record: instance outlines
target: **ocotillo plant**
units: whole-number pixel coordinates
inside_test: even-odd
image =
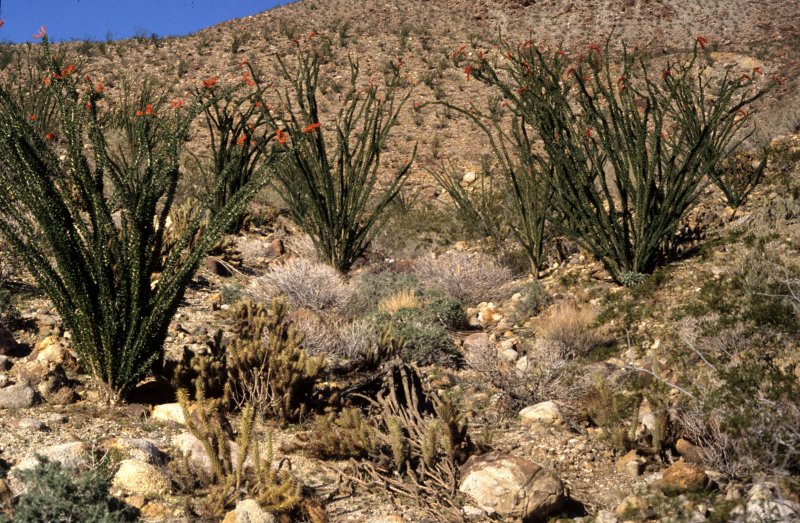
[[[249,62],[245,61],[240,64],[243,71],[241,84],[254,89],[245,96],[239,96],[238,89],[229,87],[225,88],[219,86],[216,79],[209,79],[196,89],[196,96],[205,102],[203,111],[207,131],[211,141],[210,157],[210,165],[205,167],[206,177],[214,190],[211,196],[212,214],[224,209],[229,200],[254,176],[268,152],[266,146],[273,136],[264,132],[272,118],[263,97],[266,88]],[[241,228],[245,219],[243,213],[232,223],[227,232],[236,234]]]
[[[498,217],[491,204],[482,200],[486,196],[481,190],[477,194],[467,192],[444,168],[432,169],[431,173],[440,185],[448,192],[461,214],[478,222],[486,234],[495,237],[502,237],[502,229],[507,228],[512,238],[524,251],[528,257],[533,275],[537,276],[544,261],[544,250],[547,237],[547,224],[551,214],[552,189],[548,181],[550,165],[534,150],[529,129],[522,118],[514,116],[505,128],[502,120],[488,116],[474,108],[466,109],[445,103],[443,104],[468,116],[486,135],[495,158],[506,194],[505,198],[510,204],[511,217]]]
[[[241,212],[250,197],[264,184],[264,175],[255,176],[212,216],[203,230],[198,233],[199,222],[208,209],[198,209],[190,227],[168,252],[162,251],[165,226],[180,176],[180,157],[190,124],[205,109],[202,101],[164,103],[164,96],[149,100],[133,95],[115,106],[125,117],[110,118],[101,125],[103,88],[80,76],[74,66],[59,67],[49,58],[45,81],[55,102],[57,130],[43,135],[4,88],[0,88],[0,233],[52,301],[72,339],[82,365],[107,386],[110,398],[119,398],[163,357],[163,345],[169,324],[203,256]],[[45,55],[50,57],[46,36],[42,35]]]
[[[311,238],[320,257],[345,273],[365,250],[387,217],[389,205],[397,196],[406,179],[417,148],[409,160],[393,174],[380,172],[380,160],[390,132],[408,96],[398,96],[401,69],[395,66],[383,89],[371,82],[359,87],[359,69],[357,63],[350,61],[350,89],[345,95],[335,122],[321,122],[317,102],[319,60],[316,52],[299,49],[296,71],[292,72],[285,63],[280,62],[291,87],[284,94],[286,128],[275,129],[280,142],[285,142],[290,135],[292,147],[284,168],[276,172],[275,183],[278,192],[289,208],[293,219]]]
[[[669,69],[653,78],[641,53],[624,49],[616,62],[609,47],[590,46],[586,55],[572,57],[562,51],[548,52],[529,42],[516,46],[503,41],[501,48],[507,59],[501,66],[484,57],[466,66],[470,75],[500,90],[512,111],[535,131],[543,145],[543,159],[553,193],[553,206],[564,229],[598,258],[617,282],[639,280],[640,274],[650,272],[663,260],[664,248],[701,191],[706,178],[719,160],[719,150],[711,145],[713,140],[722,141],[732,129],[726,127],[728,117],[747,107],[763,93],[749,91],[753,81],[741,79],[720,84],[705,96],[703,106],[696,106],[689,93],[699,89],[692,64],[700,52],[697,45],[684,67]],[[699,127],[687,120],[698,111],[704,114]],[[675,108],[680,100],[690,100],[684,111]]]
[[[720,80],[709,74],[708,63],[698,61],[697,48],[691,60],[668,65],[662,74],[664,83],[671,92],[674,111],[680,115],[677,119],[694,140],[698,140],[709,121],[718,121],[717,125],[711,128],[704,153],[708,157],[707,162],[712,166],[708,172],[709,178],[723,193],[729,206],[735,209],[741,206],[761,180],[767,161],[767,149],[762,151],[758,160],[754,161],[752,153],[739,156],[737,152],[747,140],[751,139],[756,131],[754,120],[755,110],[745,108],[749,103],[737,108],[738,103],[746,100],[754,94],[747,89],[754,88],[763,74],[760,68],[734,75],[728,70]],[[692,78],[691,89],[686,88],[685,80],[687,76]],[[695,44],[702,49],[705,45],[704,39]],[[735,85],[741,85],[745,89],[736,89]],[[764,93],[762,89],[754,99]]]

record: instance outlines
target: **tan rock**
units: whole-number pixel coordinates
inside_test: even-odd
[[[677,451],[688,463],[697,464],[703,464],[702,450],[688,441],[682,438],[679,438],[675,445]]]
[[[170,493],[172,489],[171,485],[171,481],[165,472],[159,468],[143,461],[128,459],[121,462],[118,470],[113,479],[113,487],[132,494],[138,494],[150,498],[156,498],[164,496]]]
[[[658,486],[664,494],[671,496],[689,492],[699,492],[705,490],[709,483],[709,479],[703,469],[695,465],[688,463],[682,459],[672,465],[664,471],[661,479],[658,483]]]
[[[176,423],[184,426],[186,422],[182,408],[179,403],[166,403],[168,404],[155,405],[151,414],[151,419],[164,422]]]
[[[459,491],[471,497],[480,508],[490,513],[506,517],[541,520],[560,509],[564,501],[564,486],[554,472],[526,459],[496,452],[471,457],[462,468]]]

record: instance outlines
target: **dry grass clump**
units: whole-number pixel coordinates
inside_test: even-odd
[[[497,263],[493,257],[479,253],[451,252],[437,257],[432,255],[417,260],[414,265],[414,271],[423,287],[428,290],[443,292],[465,304],[475,304],[504,297],[511,294],[514,277],[511,270]]]
[[[388,297],[383,299],[378,305],[378,310],[389,314],[393,314],[402,309],[413,309],[420,308],[422,304],[416,292],[412,289],[402,289]]]
[[[303,258],[296,258],[274,267],[264,275],[251,283],[248,293],[255,301],[269,304],[274,297],[284,296],[290,308],[295,310],[305,308],[318,312],[341,312],[346,308],[352,293],[341,274],[328,265]]]
[[[566,358],[571,359],[589,355],[595,349],[609,342],[609,337],[600,330],[595,327],[597,313],[591,307],[579,306],[571,300],[555,304],[545,311],[539,322],[538,335],[539,341],[538,346],[547,347],[547,351],[553,351]]]

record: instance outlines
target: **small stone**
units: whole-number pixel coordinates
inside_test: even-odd
[[[155,465],[163,464],[164,458],[163,454],[155,443],[151,440],[144,438],[136,438],[121,437],[112,439],[108,443],[108,448],[118,452],[127,459],[132,459]]]
[[[641,474],[644,461],[635,450],[632,450],[617,461],[616,466],[617,471],[628,475],[635,478]]]
[[[184,415],[182,407],[179,403],[166,403],[168,404],[155,405],[151,414],[151,419],[164,422],[176,423],[180,425],[185,425],[186,421]]]
[[[705,490],[709,483],[709,478],[702,469],[681,459],[664,471],[661,479],[658,483],[658,486],[665,495],[674,496],[685,493],[694,492],[700,492]]]
[[[523,425],[532,425],[536,424],[545,425],[564,425],[564,419],[558,406],[552,401],[547,401],[526,407],[519,412]]]
[[[171,481],[164,471],[155,466],[145,462],[133,459],[128,459],[122,461],[112,483],[115,488],[119,489],[132,494],[138,494],[150,498],[155,498],[164,496],[171,492]]]
[[[0,389],[0,409],[12,409],[29,408],[33,406],[35,402],[36,396],[34,389],[28,385],[20,384],[16,384]]]
[[[501,351],[500,351],[498,355],[500,359],[506,362],[510,363],[514,363],[519,359],[520,355],[516,350],[512,349],[506,349]]]
[[[697,464],[703,464],[702,450],[683,438],[679,438],[675,445],[677,451],[688,463]]]
[[[237,503],[235,509],[227,513],[222,523],[278,523],[275,516],[261,508],[254,499],[245,499]]]
[[[22,430],[33,432],[46,432],[50,430],[45,423],[40,420],[33,418],[25,417],[27,418],[22,418],[17,421],[17,427]]]
[[[475,182],[476,181],[478,177],[477,173],[471,171],[465,173],[462,178],[462,182],[466,184],[470,184]]]
[[[19,351],[19,345],[14,338],[11,332],[4,327],[0,325],[0,355],[7,356],[16,356]]]
[[[70,405],[78,401],[80,397],[76,391],[68,386],[66,386],[59,389],[47,398],[48,403],[54,405]]]

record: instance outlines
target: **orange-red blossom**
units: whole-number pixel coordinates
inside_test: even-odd
[[[282,145],[286,143],[287,138],[287,134],[282,131],[281,129],[277,129],[276,132],[276,138],[278,142],[278,143]]]
[[[319,128],[321,124],[318,122],[307,125],[304,129],[304,133],[308,134]]]
[[[219,79],[217,75],[212,77],[207,79],[202,80],[202,87],[206,89],[210,89],[214,87],[217,83]]]
[[[38,33],[33,35],[33,39],[38,39],[46,37],[47,34],[45,25],[42,25]]]

